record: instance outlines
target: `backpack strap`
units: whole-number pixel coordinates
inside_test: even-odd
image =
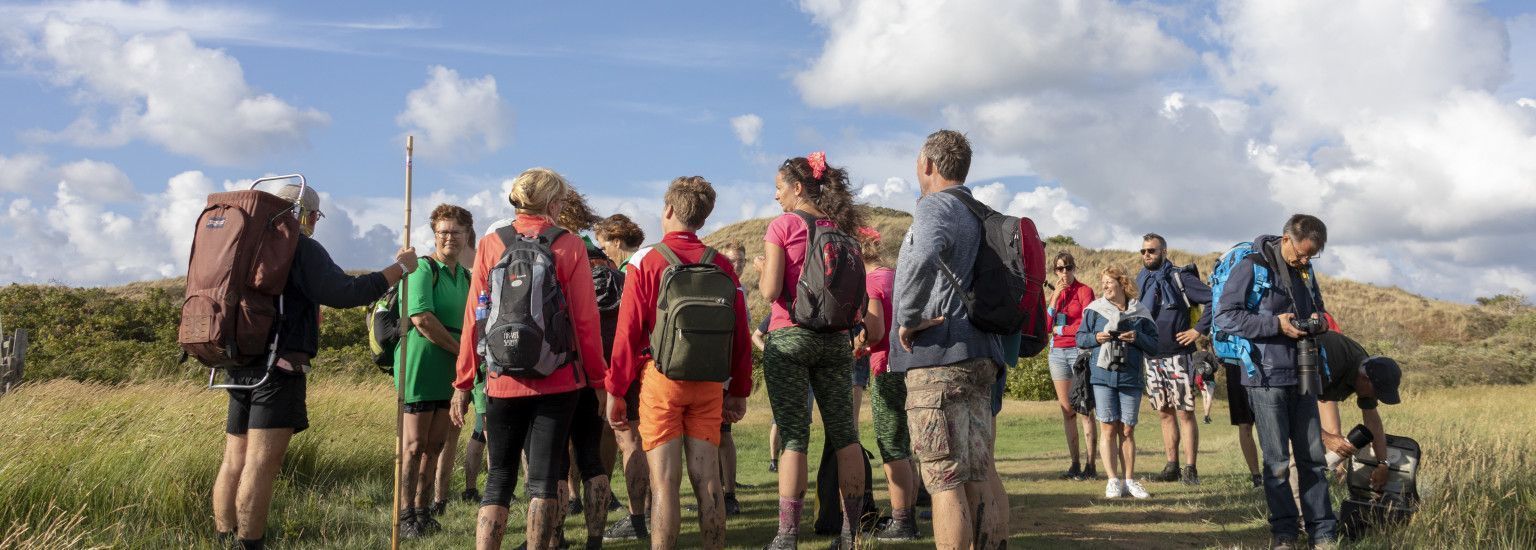
[[[539,233],[538,238],[544,241],[547,246],[552,246],[560,236],[569,233],[564,229],[553,224],[552,226]]]
[[[517,238],[519,234],[513,226],[509,224],[496,229],[495,234],[499,237],[504,248],[510,248]]]
[[[988,206],[978,200],[971,194],[959,191],[963,185],[950,187],[940,191],[958,199],[979,219],[985,219],[995,211]]]
[[[653,244],[651,248],[661,254],[668,262],[672,266],[679,266],[684,264],[672,250],[664,244],[660,243]]]
[[[801,218],[807,226],[807,244],[808,248],[813,240],[818,229],[818,218],[802,210],[798,210],[791,211]]]
[[[712,248],[706,246],[705,251],[699,263],[704,264],[708,264],[713,265],[713,261],[717,255],[717,252]]]

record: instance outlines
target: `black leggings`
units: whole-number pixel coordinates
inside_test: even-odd
[[[608,473],[602,464],[600,452],[602,429],[602,420],[599,414],[596,390],[589,388],[578,390],[580,395],[576,404],[569,432],[570,445],[573,449],[576,456],[575,461],[581,480],[585,481]],[[563,461],[559,477],[563,479],[568,476],[570,464],[569,453],[561,453],[567,460]]]
[[[485,493],[480,505],[509,506],[518,474],[520,459],[526,450],[528,466],[527,494],[529,498],[556,498],[569,430],[578,399],[578,391],[564,393],[516,398],[488,398],[485,429],[490,463]]]

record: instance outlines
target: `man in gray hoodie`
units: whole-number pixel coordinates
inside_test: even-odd
[[[920,460],[922,478],[932,496],[935,544],[942,548],[996,548],[1007,542],[1007,500],[993,460],[995,428],[989,399],[1002,364],[999,336],[982,331],[970,323],[960,294],[972,286],[972,271],[982,239],[982,224],[953,193],[971,193],[963,184],[971,161],[971,147],[963,134],[943,129],[928,137],[917,160],[917,176],[921,192],[911,226],[901,245],[895,283],[891,340],[900,344],[891,348],[889,368],[894,372],[906,372],[908,418],[914,455]],[[955,277],[940,276],[941,269]],[[981,530],[972,532],[979,519]]]

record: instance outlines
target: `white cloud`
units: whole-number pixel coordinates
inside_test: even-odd
[[[132,182],[124,172],[113,164],[88,159],[65,164],[59,170],[63,181],[70,182],[72,186],[82,192],[87,193],[97,200],[106,202],[131,200],[136,198]]]
[[[897,177],[890,177],[881,183],[865,183],[856,190],[856,197],[860,202],[897,209],[910,211],[914,209],[916,201],[920,193],[916,184],[909,184],[905,179]]]
[[[26,193],[32,190],[42,183],[47,166],[48,161],[46,156],[34,154],[22,154],[8,157],[0,154],[0,192]]]
[[[746,114],[730,118],[731,126],[737,138],[743,145],[750,146],[758,146],[760,134],[763,126],[763,121],[761,117],[755,114]]]
[[[307,146],[309,131],[328,124],[329,116],[316,110],[296,108],[271,94],[258,92],[247,83],[239,62],[222,51],[198,46],[187,33],[137,34],[125,38],[111,27],[52,18],[43,22],[35,41],[30,34],[12,44],[10,53],[44,72],[53,84],[70,90],[74,99],[86,106],[79,118],[62,131],[35,131],[29,136],[43,141],[64,141],[83,146],[120,146],[134,139],[145,139],[178,154],[191,156],[210,163],[228,165],[250,162],[281,151]],[[100,106],[112,113],[109,121],[99,120],[94,111]]]
[[[427,158],[450,159],[475,158],[482,154],[496,152],[508,141],[512,126],[511,113],[499,96],[495,78],[489,75],[476,79],[460,78],[457,72],[442,66],[433,66],[428,69],[429,78],[423,86],[410,92],[406,99],[406,109],[396,117],[396,124],[417,137],[416,152]]]

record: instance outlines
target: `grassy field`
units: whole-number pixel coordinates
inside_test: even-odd
[[[212,548],[208,500],[221,447],[224,398],[190,383],[105,386],[58,380],[28,385],[0,399],[0,548]],[[1010,401],[1001,417],[997,460],[1011,498],[1011,546],[1029,548],[1257,547],[1268,540],[1261,495],[1248,487],[1233,433],[1218,402],[1214,424],[1202,425],[1201,487],[1149,482],[1151,500],[1104,499],[1102,482],[1071,482],[1056,478],[1067,462],[1054,403]],[[1382,537],[1362,541],[1360,547],[1531,547],[1536,544],[1536,483],[1530,474],[1536,452],[1536,386],[1493,386],[1406,392],[1404,405],[1388,408],[1386,420],[1391,431],[1414,437],[1424,445],[1423,510],[1412,524]],[[279,483],[268,538],[278,548],[378,548],[387,545],[393,424],[389,386],[328,380],[320,373],[310,387],[312,429],[296,437]],[[754,549],[771,538],[776,519],[774,477],[765,470],[767,406],[760,396],[736,432],[741,458],[739,494],[745,513],[728,521],[731,546]],[[474,507],[457,501],[449,507],[443,534],[405,544],[405,548],[462,548],[471,544]],[[1159,469],[1163,460],[1155,417],[1144,411],[1138,465],[1143,473]],[[685,512],[681,547],[696,545],[692,515]],[[572,540],[581,540],[579,523],[572,517],[565,526]],[[884,482],[876,467],[876,493],[884,505]],[[873,447],[866,411],[864,430],[866,445]],[[826,544],[826,539],[807,537],[807,548]],[[508,549],[522,539],[518,531],[508,536]],[[812,441],[814,467],[821,438]],[[932,547],[928,538],[909,548]],[[1346,423],[1356,419],[1346,406]]]

